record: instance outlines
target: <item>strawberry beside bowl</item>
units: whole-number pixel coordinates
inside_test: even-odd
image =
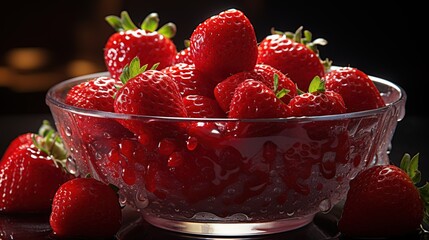
[[[260,119],[200,118],[187,118],[123,114],[79,108],[65,103],[67,92],[74,86],[95,77],[108,76],[105,72],[75,78],[56,84],[48,92],[46,98],[58,129],[70,153],[68,168],[79,176],[90,175],[100,180],[118,186],[122,203],[133,207],[140,212],[145,220],[154,225],[166,229],[190,234],[228,236],[268,234],[292,230],[310,223],[316,213],[328,211],[347,195],[349,181],[360,171],[372,165],[389,163],[388,152],[397,122],[404,118],[406,95],[404,90],[391,82],[375,77],[371,77],[387,106],[376,109],[351,113],[311,117],[299,117]],[[226,128],[241,128],[239,134],[232,135],[224,134]],[[138,136],[130,131],[130,124],[144,132]]]

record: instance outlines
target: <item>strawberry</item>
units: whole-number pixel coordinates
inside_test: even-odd
[[[190,39],[190,49],[192,58],[196,68],[205,74],[212,77],[216,83],[221,81],[232,74],[244,71],[251,71],[256,63],[258,52],[256,35],[253,27],[250,21],[241,11],[234,9],[229,9],[207,19],[196,27],[193,32]]]
[[[309,84],[315,76],[323,77],[325,73],[325,68],[329,68],[331,63],[327,60],[323,61],[319,58],[319,53],[317,49],[317,45],[326,45],[326,40],[320,38],[312,41],[311,33],[308,31],[304,31],[304,38],[302,35],[302,28],[300,26],[294,34],[289,32],[284,33],[272,30],[272,34],[264,38],[260,43],[258,47],[258,58],[257,63],[266,64],[271,66],[279,70],[296,83],[299,89],[308,89]]]
[[[211,98],[205,96],[197,95],[189,95],[185,97],[184,96],[183,101],[189,117],[202,118],[221,118],[225,117],[225,114],[223,110],[219,106],[217,101]]]
[[[317,116],[346,113],[346,107],[341,95],[335,92],[331,91],[325,91],[325,83],[319,77],[315,77],[309,87],[309,92],[297,95],[289,102],[288,106],[290,107],[291,115],[296,117],[305,116]]]
[[[423,219],[428,224],[429,188],[429,184],[427,183],[419,188],[414,185],[421,181],[418,166],[419,155],[417,154],[411,158],[410,154],[405,154],[399,167],[392,164],[375,166],[371,167],[359,173],[350,183],[350,187],[344,205],[343,212],[338,225],[340,231],[346,236],[359,237],[396,237],[416,233]]]
[[[5,154],[0,164],[0,190],[2,197],[0,204],[0,211],[8,213],[44,213],[50,211],[53,197],[56,191],[61,184],[73,177],[64,170],[67,155],[61,140],[47,121],[44,122],[39,131],[39,134],[28,133],[23,134],[17,137],[7,149]],[[17,143],[23,140],[19,145]],[[27,135],[31,134],[31,138]]]
[[[269,65],[263,64],[256,64],[254,70],[261,78],[262,76],[262,82],[275,91],[283,89],[287,90],[287,93],[280,98],[283,102],[287,104],[297,93],[297,88],[295,83],[288,77],[279,70]]]
[[[117,87],[121,86],[122,83],[110,77],[95,77],[72,87],[67,94],[65,102],[70,105],[86,109],[114,112],[114,97],[117,91]],[[78,115],[75,119],[77,125],[82,132],[81,137],[84,143],[89,143],[97,139],[105,137],[105,133],[109,132],[112,137],[128,136],[132,135],[127,130],[114,120],[105,118],[97,118]]]
[[[196,69],[194,64],[178,63],[160,70],[169,75],[177,84],[180,90],[180,94],[184,97],[188,95],[201,95],[213,98],[213,93],[214,85],[208,76],[205,75],[200,71]]]
[[[217,84],[214,89],[214,96],[217,101],[224,112],[229,112],[230,108],[231,101],[234,95],[235,90],[239,84],[245,81],[245,80],[250,79],[261,81],[263,80],[261,76],[259,76],[256,72],[252,71],[246,71],[242,72],[236,73],[228,77],[224,80]]]
[[[228,115],[229,118],[251,119],[264,118],[285,118],[289,116],[289,110],[286,104],[283,103],[276,95],[273,90],[269,89],[266,85],[259,81],[248,79],[239,84],[235,90],[231,103]],[[228,122],[226,126],[228,132],[236,136],[251,136],[271,133],[276,130],[278,130],[279,124],[263,122],[258,123],[238,122]]]
[[[142,64],[147,64],[152,65],[158,62],[161,69],[174,63],[177,52],[175,44],[170,39],[175,35],[176,27],[173,23],[167,23],[157,31],[159,21],[158,14],[154,13],[147,16],[143,22],[140,30],[132,21],[127,12],[123,11],[120,18],[116,16],[107,16],[106,20],[117,32],[111,35],[105,45],[104,52],[104,59],[108,70],[114,79],[118,79],[125,65],[129,64],[134,57],[138,57]]]
[[[51,227],[55,236],[62,237],[73,237],[104,238],[111,237],[118,231],[121,226],[122,216],[121,208],[119,201],[118,194],[108,185],[93,178],[75,178],[61,185],[55,194],[53,201],[52,210],[49,221]]]
[[[178,86],[170,76],[158,70],[152,69],[146,71],[147,64],[140,68],[139,58],[135,58],[126,68],[121,76],[124,86],[118,90],[114,103],[114,108],[115,112],[120,113],[155,116],[186,117],[187,113],[180,94]],[[143,144],[147,144],[152,143],[157,145],[159,140],[165,137],[175,137],[183,130],[179,123],[155,121],[151,122],[141,121],[143,120],[119,119],[120,123],[139,137]]]
[[[297,92],[295,84],[280,71],[268,65],[262,64],[256,64],[254,69],[251,71],[247,71],[241,72],[234,74],[217,84],[214,90],[214,94],[216,99],[221,107],[225,112],[229,112],[230,104],[236,88],[240,83],[247,79],[252,79],[260,81],[266,85],[269,88],[276,92],[279,89],[283,89],[287,90],[286,94],[282,94],[280,98],[284,103],[288,103],[292,97],[296,95]]]
[[[325,75],[326,89],[339,93],[343,98],[347,108],[347,112],[353,112],[374,109],[385,106],[384,100],[382,98],[379,91],[368,75],[358,69],[350,67],[340,67],[342,68],[333,69]]]
[[[184,42],[185,48],[178,52],[175,57],[175,62],[176,64],[179,63],[193,64],[193,62],[190,49],[190,42],[189,40],[185,40]]]

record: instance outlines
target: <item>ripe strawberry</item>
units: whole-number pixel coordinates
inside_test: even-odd
[[[184,97],[188,95],[201,95],[213,98],[213,94],[214,84],[209,77],[205,75],[200,71],[196,69],[194,64],[178,63],[160,70],[169,75],[177,84],[179,88],[181,95]]]
[[[0,190],[2,197],[0,201],[0,211],[8,213],[41,213],[50,211],[53,197],[56,191],[61,184],[70,179],[72,175],[68,174],[64,169],[66,158],[66,152],[61,140],[46,120],[44,122],[38,134],[31,133],[31,139],[27,137],[29,133],[18,136],[8,148],[0,164]],[[17,144],[15,140],[19,142],[24,139],[21,144]]]
[[[65,103],[77,107],[87,109],[114,112],[114,97],[117,91],[117,86],[121,86],[122,83],[110,77],[95,77],[72,87],[66,96]],[[112,137],[118,137],[131,134],[115,120],[103,118],[98,118],[82,116],[77,116],[75,119],[77,124],[82,132],[81,136],[84,143],[88,143],[100,138],[104,138],[106,131],[110,133]]]
[[[259,76],[256,72],[252,71],[245,71],[243,72],[235,73],[219,83],[215,86],[214,91],[214,96],[217,101],[224,112],[229,112],[230,108],[231,101],[234,95],[235,90],[239,84],[243,82],[248,79],[251,79],[259,81],[263,80],[261,76]]]
[[[126,68],[121,76],[124,86],[119,89],[115,98],[114,107],[115,112],[120,113],[154,116],[187,117],[186,110],[181,97],[178,86],[170,76],[160,71],[152,69],[146,71],[146,65],[139,69],[140,63],[137,57]],[[151,143],[157,145],[159,140],[165,137],[175,137],[183,130],[179,123],[155,121],[151,122],[147,122],[140,120],[126,119],[120,119],[120,123],[139,137],[143,144],[147,144]]]
[[[353,112],[374,109],[385,106],[384,100],[382,98],[379,91],[369,77],[364,73],[356,68],[348,67],[343,67],[332,70],[325,75],[326,89],[339,93],[343,98],[347,108],[347,112]]]
[[[184,42],[185,48],[178,52],[175,57],[175,64],[180,63],[193,64],[193,62],[190,49],[190,42],[189,40],[185,40]]]
[[[112,237],[120,229],[122,218],[122,214],[117,193],[110,186],[99,181],[93,178],[75,178],[65,183],[59,188],[55,194],[52,206],[52,212],[50,216],[50,222],[54,235],[61,237],[95,237],[99,238],[106,237]]]
[[[9,157],[9,155],[13,154],[17,149],[30,147],[33,143],[33,137],[36,136],[32,133],[26,133],[22,134],[17,137],[10,142],[0,161],[1,162],[5,159]]]
[[[267,85],[271,89],[275,91],[284,89],[288,92],[279,98],[287,105],[291,99],[297,94],[297,87],[295,83],[289,78],[279,70],[269,65],[263,64],[256,64],[254,70],[258,75],[262,77],[262,82]],[[277,77],[274,76],[277,75]]]
[[[342,215],[338,225],[341,232],[346,236],[359,237],[386,237],[401,236],[417,232],[418,229],[423,220],[428,224],[429,188],[429,183],[419,188],[414,185],[420,182],[420,173],[417,168],[419,155],[418,154],[411,158],[409,154],[405,154],[401,162],[400,167],[393,165],[382,165],[372,167],[361,172],[350,182],[350,186],[344,206]]]
[[[201,118],[221,118],[225,117],[225,113],[220,107],[217,101],[211,98],[205,96],[199,95],[189,95],[185,97],[184,96],[183,100],[185,107],[187,111],[187,115],[190,117]]]
[[[325,91],[325,86],[323,81],[319,77],[315,77],[310,85],[308,92],[303,94],[297,95],[290,101],[288,105],[292,116],[300,117],[301,116],[319,116],[337,114],[346,113],[346,108],[344,102],[340,94],[332,91]]]
[[[119,80],[119,77],[125,65],[129,64],[134,57],[138,57],[142,64],[147,64],[152,65],[158,63],[161,69],[174,63],[177,52],[176,47],[170,39],[175,35],[176,27],[173,23],[167,23],[157,31],[159,20],[158,15],[155,13],[148,15],[142,24],[140,30],[132,21],[127,12],[123,11],[120,18],[116,16],[110,16],[106,17],[107,22],[118,32],[111,35],[105,45],[104,52],[104,59],[108,70],[113,78]]]
[[[284,33],[273,30],[271,35],[264,38],[260,43],[258,47],[258,58],[257,63],[270,65],[279,70],[296,83],[299,89],[308,89],[309,84],[315,76],[323,77],[325,73],[325,65],[327,69],[331,63],[328,61],[321,61],[317,48],[317,45],[325,45],[327,42],[323,39],[317,39],[312,41],[310,32],[306,31],[304,33],[304,39],[302,36],[302,26],[294,34],[288,32]]]
[[[250,21],[241,11],[234,9],[230,9],[209,18],[199,25],[193,32],[190,39],[190,49],[192,58],[196,68],[205,74],[212,77],[216,83],[221,81],[232,74],[244,71],[251,71],[256,63],[258,53],[257,46],[257,41],[254,29]]]
[[[288,106],[277,98],[276,94],[264,84],[262,82],[251,79],[248,79],[239,84],[235,90],[234,95],[232,99],[228,116],[230,118],[250,119],[265,118],[284,118],[290,116]],[[262,123],[236,122],[228,122],[226,126],[228,132],[237,136],[251,136],[268,134],[276,130],[278,130],[279,124],[266,122]]]

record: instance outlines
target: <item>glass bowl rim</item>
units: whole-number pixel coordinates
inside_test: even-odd
[[[380,108],[355,112],[318,116],[307,116],[297,117],[293,116],[285,118],[264,118],[250,119],[228,118],[203,118],[179,117],[157,116],[149,115],[127,114],[103,111],[90,109],[86,109],[69,105],[60,100],[60,97],[54,94],[56,92],[61,91],[68,86],[72,87],[77,83],[88,79],[105,76],[109,76],[109,72],[105,71],[75,77],[65,80],[54,85],[48,89],[45,98],[46,103],[50,108],[54,106],[72,113],[82,115],[102,118],[140,120],[172,121],[189,122],[257,122],[261,123],[266,122],[310,122],[321,121],[342,120],[355,118],[366,117],[379,114],[384,112],[403,101],[406,99],[406,93],[402,87],[385,79],[369,75],[369,78],[374,82],[389,86],[397,90],[400,96],[394,101]],[[331,69],[339,68],[334,66]]]

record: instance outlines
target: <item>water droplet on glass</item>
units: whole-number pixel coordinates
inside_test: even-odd
[[[293,210],[292,212],[288,212],[286,213],[288,217],[291,217],[295,214]]]
[[[75,160],[73,158],[69,156],[66,161],[66,167],[67,171],[71,173],[72,175],[76,174],[77,171],[76,164]]]
[[[322,212],[327,212],[331,209],[332,205],[331,201],[329,200],[331,199],[325,199],[321,201],[319,205],[319,210]]]
[[[65,132],[66,136],[69,137],[72,135],[72,132],[70,127],[66,127]]]

